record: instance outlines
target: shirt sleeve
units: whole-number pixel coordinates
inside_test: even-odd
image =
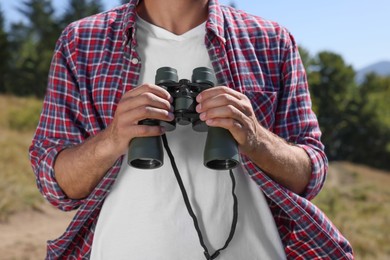
[[[310,158],[312,171],[310,181],[303,196],[308,199],[314,198],[319,192],[323,186],[326,177],[328,166],[328,161],[324,151],[324,146],[321,141],[321,133],[315,113],[313,112],[306,74],[299,52],[298,48],[292,35],[286,32],[288,36],[282,49],[283,59],[281,69],[282,78],[281,87],[281,93],[279,97],[277,111],[275,118],[275,133],[283,138],[290,143],[298,146],[304,149]]]
[[[44,101],[39,123],[34,136],[29,150],[32,167],[36,177],[37,186],[45,198],[52,204],[62,210],[67,211],[75,209],[81,205],[82,201],[70,199],[64,193],[59,186],[55,177],[54,164],[57,156],[62,150],[80,143],[85,139],[87,135],[85,130],[81,127],[84,120],[82,114],[82,104],[78,87],[75,65],[72,59],[72,54],[75,55],[74,51],[70,51],[73,45],[72,41],[67,41],[67,35],[65,30],[56,46],[51,65],[49,75],[47,92]]]

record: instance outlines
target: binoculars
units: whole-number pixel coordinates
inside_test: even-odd
[[[239,156],[237,144],[228,130],[217,127],[208,127],[205,122],[199,120],[199,115],[196,111],[197,104],[196,99],[197,95],[208,88],[214,87],[216,80],[213,71],[206,67],[194,68],[191,81],[186,79],[178,80],[177,70],[170,67],[162,67],[157,70],[155,78],[155,84],[163,88],[169,92],[173,98],[173,103],[175,119],[171,122],[149,119],[141,120],[139,124],[155,126],[156,125],[164,126],[167,131],[171,131],[175,130],[177,124],[182,125],[192,124],[192,130],[199,132],[207,132],[207,137],[204,152],[204,165],[210,169],[219,170],[226,170],[234,168],[239,164]],[[132,139],[129,145],[128,152],[128,164],[136,168],[145,169],[154,169],[163,165],[163,150],[161,136],[154,137],[140,137]]]

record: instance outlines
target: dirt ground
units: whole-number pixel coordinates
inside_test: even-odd
[[[74,212],[66,213],[56,209],[49,205],[45,204],[41,207],[42,211],[34,211],[22,212],[12,216],[7,223],[0,223],[0,260],[27,260],[44,259],[46,254],[46,241],[50,239],[54,239],[62,235],[75,213]]]

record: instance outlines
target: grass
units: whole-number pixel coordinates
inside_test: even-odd
[[[28,150],[37,122],[41,108],[41,101],[30,98],[19,98],[8,96],[0,96],[0,191],[0,221],[5,221],[13,213],[24,210],[33,209],[38,209],[39,204],[43,202],[35,184],[35,178],[30,165],[28,157]]]
[[[343,162],[343,163],[331,163],[328,179],[322,191],[313,202],[322,209],[343,234],[352,244],[357,260],[390,259],[390,173],[366,167]],[[25,210],[37,210],[43,201],[38,191],[28,157],[28,150],[38,119],[42,101],[31,98],[19,98],[0,95],[0,221],[5,221],[14,213]]]
[[[343,234],[351,243],[356,255],[356,259],[362,259],[366,260],[377,259],[390,259],[390,191],[389,187],[390,181],[390,173],[363,166],[356,165],[344,162],[336,163],[331,164],[328,179],[322,192],[317,196],[313,202],[323,210],[326,214]]]

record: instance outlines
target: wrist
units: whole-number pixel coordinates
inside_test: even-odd
[[[247,156],[250,158],[257,157],[262,157],[272,146],[273,140],[273,133],[270,132],[260,125],[255,125],[255,129],[252,133],[247,136],[247,140],[246,141],[245,146],[241,147],[242,152]]]
[[[288,151],[288,143],[284,140],[278,136],[264,128],[260,126],[252,137],[249,138],[248,142],[249,144],[244,152],[244,154],[264,170],[270,170],[269,165],[275,165],[271,162],[277,158],[281,157],[283,152]]]
[[[124,154],[125,154],[127,146],[126,146],[122,144],[111,134],[110,129],[111,128],[106,128],[106,129],[102,131],[97,135],[94,137],[96,137],[95,144],[95,149],[94,153],[96,158],[100,158],[103,161],[108,161],[114,163],[118,158]]]

